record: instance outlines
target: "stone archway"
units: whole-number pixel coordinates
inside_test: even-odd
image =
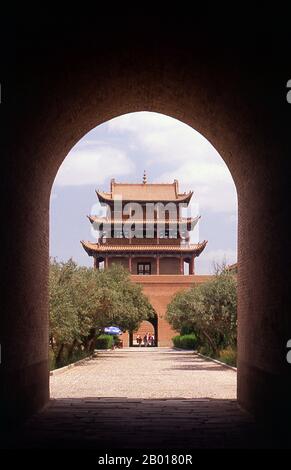
[[[139,335],[143,338],[148,332],[151,335],[155,337],[155,342],[154,346],[158,346],[158,317],[156,313],[155,312],[154,318],[151,318],[142,322],[137,330],[131,335],[130,340],[130,346],[137,346],[136,340],[136,336]]]
[[[17,46],[17,63],[8,58],[5,73],[5,99],[1,105],[4,120],[2,157],[3,171],[2,200],[6,203],[2,216],[5,223],[2,248],[2,267],[6,289],[2,297],[1,334],[2,357],[1,370],[1,413],[9,419],[28,415],[41,408],[48,402],[47,319],[48,305],[47,296],[50,189],[58,168],[72,146],[88,131],[99,124],[121,114],[141,110],[160,112],[176,118],[198,130],[216,147],[231,171],[238,192],[239,228],[238,240],[239,326],[238,399],[241,406],[257,416],[290,416],[290,368],[286,360],[286,344],[291,335],[290,253],[290,234],[287,224],[289,217],[289,135],[290,111],[284,97],[284,87],[289,72],[284,55],[273,55],[267,47],[258,55],[252,44],[231,44],[217,40],[201,41],[201,36],[191,28],[184,28],[182,34],[173,34],[174,29],[160,23],[153,28],[149,38],[147,20],[141,20],[139,24],[115,25],[114,34],[104,42],[105,27],[93,34],[81,28],[68,42],[61,30],[51,36],[51,28],[42,30],[42,36],[37,43],[30,37]]]

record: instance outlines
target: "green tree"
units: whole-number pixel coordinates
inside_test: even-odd
[[[78,334],[79,328],[78,316],[72,300],[71,282],[73,278],[74,273],[77,268],[76,264],[71,259],[66,263],[57,263],[54,259],[50,266],[49,281],[49,310],[50,314],[49,319],[49,339],[51,347],[54,352],[57,363],[60,362],[65,346],[72,343]]]
[[[100,327],[115,325],[119,327],[124,331],[132,331],[137,329],[142,320],[147,319],[154,315],[154,311],[147,298],[143,293],[141,286],[131,282],[128,271],[121,266],[113,264],[111,268],[99,273],[97,284],[98,298],[96,305],[96,324]]]
[[[202,344],[206,343],[215,356],[219,349],[229,345],[236,346],[237,318],[237,308],[236,279],[224,269],[219,272],[217,272],[211,281],[196,286],[186,291],[177,293],[169,305],[167,311],[167,319],[178,332],[185,327],[197,333]]]
[[[59,263],[53,259],[50,265],[49,288],[50,327],[49,334],[50,345],[55,357],[57,365],[63,364],[66,355],[69,363],[74,351],[82,350],[88,353],[93,351],[95,347],[96,336],[104,327],[114,325],[118,326],[124,331],[137,329],[141,321],[150,317],[154,312],[148,300],[142,292],[141,287],[131,282],[128,271],[118,265],[114,265],[106,271],[99,272],[91,268],[79,267],[72,259]]]

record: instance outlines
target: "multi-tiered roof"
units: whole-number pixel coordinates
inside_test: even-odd
[[[183,204],[185,208],[190,202],[193,192],[180,193],[177,179],[172,183],[148,183],[144,173],[143,182],[135,184],[125,183],[119,183],[111,179],[110,192],[96,191],[97,196],[101,204],[111,209],[106,217],[90,215],[89,220],[97,228],[101,234],[97,243],[81,242],[87,253],[91,256],[119,253],[127,254],[134,253],[177,253],[198,256],[206,246],[206,241],[195,244],[190,244],[189,232],[193,230],[200,217],[182,217],[179,206]],[[140,203],[143,207],[149,203],[158,203],[165,204],[172,203],[177,206],[176,215],[161,219],[157,212],[148,219],[143,212],[142,217],[133,219],[127,215],[114,212],[114,205],[115,201],[121,201],[122,207],[131,203]],[[126,233],[127,226],[131,227],[133,223],[143,231],[150,223],[154,228],[154,234],[152,238],[140,238],[114,237],[114,230],[118,225]],[[178,228],[176,237],[171,237],[171,231],[174,226]],[[163,224],[166,230],[159,231]],[[185,237],[181,237],[180,233],[185,233]]]
[[[121,196],[124,203],[125,202],[166,202],[164,203],[172,202],[177,203],[181,202],[189,203],[193,193],[192,191],[185,193],[180,193],[179,190],[178,181],[176,180],[172,183],[148,183],[145,175],[142,183],[135,184],[125,183],[117,183],[114,178],[111,181],[111,192],[96,191],[98,198],[101,203],[111,203],[116,198]]]

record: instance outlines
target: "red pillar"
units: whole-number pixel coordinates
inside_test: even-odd
[[[99,264],[97,259],[98,258],[94,257],[94,269],[98,269],[99,268]]]
[[[195,268],[194,259],[195,259],[194,255],[192,255],[190,265],[190,273],[188,274],[194,275],[195,273]]]
[[[156,266],[156,274],[159,275],[160,273],[160,259],[159,255],[157,255]]]
[[[131,255],[129,255],[128,264],[128,268],[130,273],[132,273],[132,260]]]
[[[184,273],[184,261],[183,257],[180,257],[180,274],[183,275]]]
[[[108,257],[106,254],[105,259],[105,269],[109,268],[108,267]]]

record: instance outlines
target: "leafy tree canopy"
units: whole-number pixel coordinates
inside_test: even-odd
[[[141,287],[131,282],[128,271],[118,264],[105,271],[99,272],[92,268],[80,267],[71,259],[66,262],[59,262],[52,260],[50,266],[49,285],[50,332],[50,336],[57,343],[63,343],[68,344],[75,340],[82,341],[84,337],[88,336],[91,330],[113,325],[119,326],[123,331],[137,329],[141,321],[152,316],[154,312],[147,298],[142,292]]]
[[[168,307],[167,312],[167,319],[178,332],[184,329],[192,330],[199,334],[201,341],[206,341],[214,353],[220,348],[229,345],[236,345],[237,319],[237,307],[236,278],[225,269],[218,270],[213,278],[208,282],[194,286],[187,291],[179,292],[175,295]]]

